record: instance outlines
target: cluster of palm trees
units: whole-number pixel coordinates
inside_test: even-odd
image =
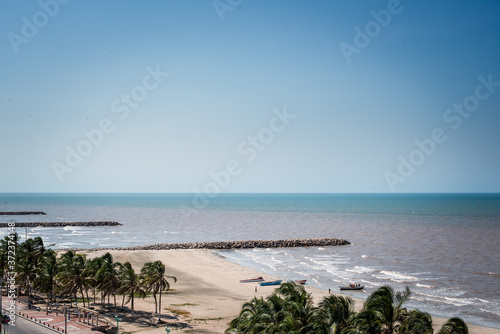
[[[429,314],[416,310],[409,311],[401,306],[409,298],[411,293],[408,288],[401,292],[395,292],[391,287],[385,286],[373,292],[365,302],[363,308],[359,313],[354,311],[354,304],[351,298],[342,296],[330,295],[324,298],[317,307],[313,305],[311,296],[305,291],[304,287],[293,282],[283,283],[273,294],[266,298],[255,298],[244,304],[238,317],[232,320],[226,333],[230,334],[243,333],[291,333],[304,334],[308,333],[321,334],[387,334],[398,333],[411,334],[433,334],[432,320]],[[458,318],[452,318],[446,322],[440,330],[438,334],[468,334],[468,329],[464,321]]]
[[[161,261],[149,262],[143,265],[139,273],[135,271],[130,262],[121,263],[113,261],[113,256],[109,253],[88,260],[86,256],[70,250],[58,256],[54,250],[45,247],[40,237],[28,239],[20,244],[18,234],[11,234],[0,241],[0,274],[5,280],[8,272],[16,272],[16,287],[19,294],[25,293],[29,297],[35,291],[46,295],[49,302],[54,303],[59,298],[70,299],[78,301],[77,296],[81,296],[83,307],[90,306],[90,300],[97,301],[96,294],[100,297],[101,306],[107,301],[108,306],[112,295],[115,309],[116,307],[116,295],[122,295],[122,305],[131,303],[130,310],[134,317],[134,298],[144,298],[148,293],[152,293],[155,301],[155,312],[161,317],[161,302],[162,292],[170,290],[169,278],[176,282],[176,277],[165,274],[165,266]],[[13,260],[12,244],[16,250]],[[89,292],[93,294],[93,298],[89,298]]]

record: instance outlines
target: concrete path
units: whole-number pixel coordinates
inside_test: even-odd
[[[64,314],[60,313],[50,312],[47,315],[44,308],[39,308],[32,306],[30,310],[27,304],[16,300],[16,304],[12,305],[10,304],[11,300],[7,300],[4,295],[2,303],[3,308],[2,313],[5,314],[12,314],[14,311],[16,317],[22,317],[45,328],[49,329],[54,333],[64,333],[65,323]],[[70,314],[67,324],[67,334],[91,334],[98,333],[103,334],[100,332],[91,330],[91,326],[78,321],[76,314]],[[14,326],[21,326],[23,325],[11,316],[10,328]]]

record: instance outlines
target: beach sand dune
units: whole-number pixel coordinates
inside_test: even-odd
[[[134,321],[125,316],[120,324],[120,331],[135,333],[165,333],[165,326],[169,326],[171,333],[223,333],[231,320],[237,316],[243,304],[256,296],[266,297],[274,291],[275,287],[271,286],[265,287],[259,286],[255,283],[239,283],[240,279],[262,276],[267,280],[278,278],[250,269],[242,267],[225,259],[213,251],[205,250],[139,250],[131,251],[111,250],[114,260],[122,263],[130,261],[137,273],[144,263],[159,260],[165,264],[167,274],[177,277],[176,284],[171,280],[171,291],[162,297],[162,319],[166,323],[153,326],[156,317],[154,314],[154,301],[152,297],[144,299],[135,299],[135,310],[139,311]],[[500,334],[500,330],[480,326],[470,325],[469,329],[471,334]],[[306,284],[305,289],[312,294],[315,303],[319,302],[329,292]],[[104,255],[108,250],[85,252],[89,258]],[[432,318],[437,329],[448,319]],[[356,300],[356,307],[358,311],[362,306],[363,300]],[[110,314],[108,319],[113,319],[114,314]],[[122,298],[117,298],[120,305]]]

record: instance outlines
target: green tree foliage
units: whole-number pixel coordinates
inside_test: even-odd
[[[439,332],[439,334],[468,334],[468,328],[464,321],[462,319],[458,318],[451,318],[445,323]]]
[[[153,262],[149,262],[144,265],[141,270],[141,274],[143,279],[143,282],[148,292],[152,290],[155,302],[155,313],[158,313],[160,319],[161,313],[161,305],[162,291],[168,291],[170,288],[170,284],[167,278],[173,279],[176,283],[177,278],[170,275],[166,275],[165,270],[165,265],[160,261]],[[157,294],[159,294],[158,305],[157,304]]]
[[[402,305],[411,297],[411,291],[407,288],[403,291],[395,292],[391,287],[385,286],[378,289],[371,294],[366,301],[362,310],[358,314],[354,310],[354,303],[350,298],[346,297],[331,295],[324,298],[317,307],[313,306],[311,297],[302,286],[289,281],[282,285],[266,298],[255,298],[244,304],[238,317],[232,320],[226,333],[230,334],[243,333],[251,333],[344,334],[387,334],[391,333],[412,334],[433,334],[432,320],[429,314],[417,310],[407,311]],[[439,334],[468,334],[467,325],[460,318],[452,318],[440,329]]]
[[[160,317],[162,292],[170,290],[170,280],[177,281],[176,277],[165,274],[165,265],[160,261],[146,263],[138,275],[129,262],[123,264],[113,261],[112,255],[108,253],[90,260],[84,255],[71,250],[59,255],[53,250],[46,249],[41,238],[28,239],[21,243],[18,234],[13,234],[0,240],[0,275],[5,276],[7,272],[17,272],[16,285],[20,293],[31,294],[34,288],[38,294],[45,294],[49,302],[57,302],[56,296],[60,295],[65,298],[69,297],[76,301],[79,294],[83,300],[83,307],[90,305],[89,290],[92,289],[94,296],[94,303],[96,293],[101,293],[101,305],[107,296],[109,305],[110,296],[114,297],[114,304],[116,308],[116,294],[123,293],[124,302],[131,303],[132,317],[134,313],[134,298],[145,298],[146,292],[152,291],[155,298],[155,306]],[[15,254],[14,260],[11,255]],[[15,268],[10,267],[15,264]],[[9,254],[11,258],[9,263]]]
[[[126,303],[131,302],[131,312],[133,318],[134,316],[134,301],[136,294],[138,298],[143,298],[146,296],[146,292],[143,283],[142,277],[136,273],[129,261],[124,264],[120,273],[120,277],[121,285],[119,289],[119,292],[124,294],[127,298]]]
[[[97,270],[95,274],[96,287],[101,291],[103,297],[108,297],[108,305],[110,295],[113,295],[114,301],[114,305],[116,308],[116,293],[121,286],[121,282],[119,276],[119,271],[121,266],[121,263],[113,261],[113,258],[109,252],[100,257],[100,266]]]
[[[57,283],[56,278],[59,269],[58,265],[57,256],[56,252],[52,250],[46,250],[42,256],[42,260],[39,267],[38,275],[35,281],[35,286],[41,293],[46,293],[51,301],[53,301],[55,296],[55,292],[58,286]]]

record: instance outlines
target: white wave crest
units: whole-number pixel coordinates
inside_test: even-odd
[[[360,274],[373,272],[374,270],[374,269],[366,267],[355,266],[354,268],[350,268],[346,269],[345,270],[349,272],[360,273]]]
[[[416,277],[412,276],[403,274],[398,272],[381,270],[380,274],[383,276],[374,276],[380,279],[389,279],[396,282],[415,281],[420,280]]]

